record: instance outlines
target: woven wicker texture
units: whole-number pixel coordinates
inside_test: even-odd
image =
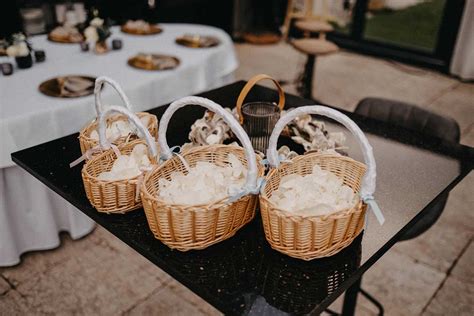
[[[269,172],[266,184],[260,195],[260,209],[265,233],[267,240],[273,248],[292,257],[307,260],[333,255],[350,244],[357,235],[363,230],[366,205],[361,202],[356,203],[353,208],[341,210],[326,216],[301,217],[280,209],[268,200],[273,192],[279,188],[281,177],[291,174],[307,175],[311,173],[313,166],[318,165],[324,170],[330,171],[343,180],[344,184],[352,188],[354,192],[359,193],[362,179],[366,170],[365,165],[350,158],[337,155],[312,153],[294,158],[291,163],[283,163],[278,169],[274,169]]]
[[[129,155],[137,144],[142,143],[148,147],[148,157],[152,165],[157,165],[158,151],[155,140],[136,115],[126,108],[117,106],[110,106],[100,114],[98,121],[98,129],[100,148],[107,150],[87,161],[82,170],[82,176],[85,190],[88,198],[91,203],[99,212],[112,213],[124,213],[141,207],[141,200],[139,194],[139,188],[143,178],[143,173],[135,177],[121,180],[101,180],[97,177],[103,172],[110,171],[119,153]],[[114,149],[110,143],[106,138],[106,123],[108,116],[113,113],[125,116],[138,130],[146,140],[138,140],[123,144]]]
[[[100,212],[109,213],[119,213],[123,214],[141,207],[142,206],[140,197],[137,194],[137,184],[140,185],[140,176],[128,179],[112,181],[100,180],[97,177],[103,172],[110,171],[117,157],[113,149],[109,149],[94,157],[85,164],[82,170],[82,176],[84,187],[87,197],[92,205]],[[137,144],[141,143],[146,145],[145,140],[137,140],[118,146],[120,153],[129,155]],[[156,164],[156,158],[148,154],[149,158],[152,164]]]
[[[234,116],[217,103],[205,98],[190,96],[174,101],[167,109],[161,118],[158,141],[160,146],[161,155],[166,161],[147,175],[141,189],[142,198],[146,215],[150,228],[156,237],[171,248],[183,251],[194,249],[202,249],[233,236],[237,230],[241,228],[254,217],[257,199],[252,193],[258,190],[257,178],[263,176],[264,170],[263,166],[259,163],[249,138]],[[186,169],[182,159],[186,159],[190,166],[195,166],[197,161],[203,161],[222,166],[230,164],[228,157],[230,153],[234,154],[248,170],[246,182],[241,192],[241,197],[235,201],[231,201],[227,198],[204,205],[172,205],[158,199],[158,181],[163,178],[171,180],[170,174],[175,171],[186,173]],[[213,145],[194,148],[184,152],[182,156],[174,157],[167,143],[166,134],[169,121],[177,110],[190,104],[202,106],[222,117],[232,130],[241,143],[243,147],[224,145]]]
[[[271,136],[267,153],[269,164],[274,168],[267,176],[267,182],[260,197],[260,207],[266,238],[273,248],[293,257],[308,260],[333,255],[351,243],[354,238],[362,231],[367,207],[366,202],[370,204],[374,213],[383,225],[383,216],[374,199],[373,195],[376,185],[376,165],[372,147],[361,129],[348,117],[342,113],[330,108],[316,105],[299,107],[288,112],[277,122]],[[316,164],[324,170],[330,171],[343,180],[344,184],[350,187],[361,197],[358,203],[349,209],[341,210],[335,210],[331,215],[306,217],[297,216],[279,209],[268,200],[273,192],[279,188],[281,178],[285,175],[292,174],[308,175]],[[334,154],[312,153],[292,159],[293,163],[280,164],[276,148],[279,135],[287,124],[296,117],[303,114],[315,114],[325,116],[333,119],[345,126],[354,136],[362,150],[366,165],[349,158]]]
[[[155,237],[171,248],[183,251],[194,249],[202,249],[231,237],[242,227],[254,218],[257,201],[257,195],[247,195],[230,204],[224,199],[205,205],[174,205],[166,203],[158,198],[159,187],[157,182],[163,178],[171,181],[170,173],[181,172],[187,175],[187,169],[179,157],[173,157],[147,174],[141,188],[141,194],[144,208],[150,228]],[[228,155],[233,154],[241,161],[244,166],[248,166],[244,149],[240,147],[227,145],[214,145],[193,148],[181,154],[191,168],[199,161],[205,161],[221,166],[230,165]],[[259,176],[263,176],[264,170],[263,165],[259,164]]]
[[[82,155],[88,150],[93,148],[98,145],[98,140],[90,138],[90,135],[93,130],[97,130],[98,126],[97,120],[95,119],[81,130],[79,134],[79,139],[81,151]],[[140,118],[148,117],[148,123],[147,128],[151,135],[156,139],[158,136],[158,120],[156,116],[152,114],[145,112],[139,112],[135,114]],[[127,142],[132,141],[138,139],[137,135],[133,134],[128,136],[118,138],[111,143],[118,146]],[[115,115],[107,118],[107,126],[113,123],[112,122],[120,120],[126,120],[127,118],[123,115]]]

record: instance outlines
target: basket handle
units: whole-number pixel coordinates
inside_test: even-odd
[[[101,116],[100,115],[103,110],[103,107],[101,97],[101,91],[104,84],[107,83],[113,87],[117,92],[123,101],[126,108],[130,110],[132,109],[131,106],[130,102],[128,98],[124,92],[119,84],[114,80],[108,77],[105,76],[101,76],[96,79],[95,84],[94,92],[95,96],[95,105],[97,116]]]
[[[158,158],[158,152],[155,140],[154,139],[146,127],[142,123],[138,116],[126,108],[120,106],[110,105],[107,109],[100,113],[98,126],[99,138],[100,146],[104,149],[108,149],[112,146],[108,139],[107,141],[106,134],[106,117],[112,113],[119,113],[124,115],[128,117],[129,122],[135,125],[144,137],[148,145],[150,151],[153,157]]]
[[[368,169],[362,181],[361,196],[364,201],[370,199],[375,191],[376,183],[376,165],[373,150],[362,130],[357,125],[357,124],[344,114],[338,111],[324,106],[315,105],[311,106],[304,106],[293,109],[289,111],[283,116],[279,120],[276,124],[269,140],[269,147],[267,151],[268,160],[270,165],[275,168],[279,166],[280,162],[276,148],[279,135],[287,124],[295,118],[304,114],[314,114],[324,116],[333,119],[346,127],[355,137],[362,150],[365,163]]]
[[[276,86],[278,90],[279,95],[279,99],[278,106],[280,110],[283,110],[285,103],[285,94],[278,81],[269,76],[265,74],[260,74],[251,78],[245,85],[241,91],[238,97],[236,105],[236,109],[239,119],[240,124],[243,124],[243,120],[244,120],[242,112],[242,106],[245,99],[250,90],[253,88],[256,83],[262,80],[267,79],[272,81]]]
[[[230,127],[242,144],[244,148],[249,168],[245,187],[243,192],[248,193],[257,191],[257,175],[258,177],[256,155],[252,146],[249,138],[241,126],[236,120],[233,115],[218,104],[208,99],[194,96],[187,96],[171,103],[164,113],[160,121],[158,132],[159,134],[158,141],[162,158],[166,160],[170,159],[172,156],[172,152],[167,144],[166,135],[169,122],[173,114],[179,109],[188,105],[198,105],[204,107],[213,112],[221,116]]]

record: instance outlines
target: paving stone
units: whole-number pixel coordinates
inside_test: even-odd
[[[458,261],[451,272],[452,276],[462,281],[468,282],[474,285],[474,243],[471,239],[471,242],[466,250],[458,260]]]
[[[354,110],[358,101],[368,96],[389,98],[414,103],[420,106],[424,106],[437,98],[445,92],[450,92],[451,88],[457,85],[458,81],[447,76],[434,72],[395,63],[372,57],[342,51],[335,54],[318,58],[313,76],[313,96],[320,101],[348,110]],[[291,81],[297,79],[303,68],[306,59],[306,55],[299,53],[286,43],[281,43],[273,45],[256,46],[247,44],[237,44],[236,49],[240,62],[240,66],[236,72],[236,78],[246,80],[258,73],[267,73],[277,79]],[[285,86],[286,92],[295,93],[294,85]],[[261,84],[272,87],[271,83],[262,82]],[[455,91],[454,96],[459,92]]]
[[[371,308],[367,308],[366,303],[364,303],[365,298],[361,295],[359,295],[357,299],[357,303],[355,313],[355,315],[360,316],[374,316],[378,315],[376,311],[369,309]],[[338,313],[342,313],[344,294],[342,294],[338,299],[331,304],[328,308],[330,311]],[[323,311],[322,315],[331,315],[328,313]]]
[[[144,300],[126,312],[125,315],[181,315],[185,316],[190,315],[206,315],[195,306],[168,288],[166,287],[155,292]]]
[[[474,124],[472,124],[464,131],[463,131],[460,142],[461,144],[466,145],[472,147],[474,147]]]
[[[68,234],[61,234],[61,246],[57,249],[45,251],[27,253],[22,258],[22,263],[14,267],[0,269],[0,272],[16,286],[18,286],[24,282],[38,275],[46,273],[54,267],[62,264],[67,260],[78,255],[91,248],[96,247],[108,249],[118,254],[123,258],[127,258],[129,263],[140,267],[149,274],[158,278],[161,282],[165,283],[171,279],[171,277],[139,254],[134,250],[100,226],[89,235],[79,240],[72,241]]]
[[[263,73],[267,74],[278,80],[294,81],[297,77],[299,73],[303,68],[305,61],[305,57],[292,48],[289,44],[281,42],[273,45],[264,45],[258,46],[246,44],[236,44],[235,46],[240,65],[235,74],[237,80],[247,80],[256,74]],[[274,88],[274,86],[272,82],[264,80],[257,84]],[[288,92],[285,86],[285,90]]]
[[[443,272],[447,272],[474,234],[474,212],[472,212],[472,205],[474,205],[474,196],[471,191],[474,186],[474,171],[467,176],[451,191],[445,209],[437,223],[426,232],[415,239],[398,243],[394,246],[394,250],[400,252],[437,269]]]
[[[458,81],[435,72],[404,66],[381,59],[356,54],[342,51],[342,52],[318,59],[316,68],[314,94],[317,99],[329,104],[339,107],[354,109],[357,102],[366,97],[381,97],[413,103],[421,106],[435,98],[443,91],[458,83]]]
[[[26,297],[26,302],[29,307],[39,313],[86,314],[112,315],[125,311],[138,301],[144,299],[154,291],[162,286],[162,282],[158,276],[149,273],[146,267],[110,248],[98,244],[79,252],[72,258],[36,277],[24,282],[16,289]]]
[[[474,83],[460,83],[451,89],[443,94],[428,106],[429,109],[438,113],[454,118],[460,124],[461,130],[465,130],[470,125],[474,123]]]
[[[0,275],[0,296],[4,295],[5,293],[11,289],[11,288],[7,281]]]
[[[67,260],[71,257],[76,255],[78,247],[82,244],[87,243],[87,237],[74,241],[72,241],[68,234],[61,234],[60,238],[61,240],[61,246],[52,250],[30,252],[22,255],[21,259],[21,263],[15,266],[6,268],[0,268],[0,273],[6,277],[13,284],[17,286],[23,282],[30,279],[35,276],[44,273],[59,264]]]
[[[394,250],[404,254],[416,260],[432,267],[442,272],[446,273],[460,254],[467,244],[472,234],[465,230],[460,229],[440,220],[436,224],[423,234],[414,239],[400,242],[394,246]]]
[[[434,294],[446,275],[423,264],[418,263],[414,260],[402,254],[393,251],[389,251],[363,276],[362,287],[380,301],[384,307],[387,315],[420,315],[424,306]],[[367,309],[375,312],[376,308],[370,303],[364,300],[358,302]]]
[[[127,258],[130,262],[130,264],[138,265],[148,273],[156,277],[164,284],[169,282],[173,279],[168,274],[156,266],[147,259],[112,234],[102,227],[98,227],[95,234],[91,236],[91,242],[95,244],[102,244],[113,249],[121,254],[122,257]]]
[[[426,309],[423,315],[451,315],[462,316],[464,315],[469,316],[474,315],[474,306],[472,298],[474,297],[474,283],[463,282],[453,277],[448,277],[448,278]]]
[[[10,290],[5,294],[0,296],[0,315],[3,316],[27,315],[31,312],[24,303],[24,299],[18,292],[14,290]]]
[[[472,171],[450,192],[447,204],[439,221],[439,222],[448,224],[453,228],[459,231],[465,231],[469,232],[471,236],[474,234],[474,211],[473,213],[474,197],[473,191],[474,185],[474,171]]]

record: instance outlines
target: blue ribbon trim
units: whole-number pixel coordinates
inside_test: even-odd
[[[174,146],[170,148],[170,152],[173,154],[179,154],[181,151],[181,146]],[[166,160],[164,156],[162,155],[161,154],[159,158],[161,164],[163,162]],[[177,148],[177,152],[176,150]]]
[[[380,208],[372,195],[370,195],[362,197],[363,201],[367,204],[374,214],[378,221],[380,225],[383,225],[385,221],[385,218]]]
[[[228,198],[228,203],[232,203],[249,194],[253,194],[255,195],[259,194],[262,187],[264,186],[265,182],[265,178],[262,177],[257,179],[257,183],[255,187],[251,188],[245,187],[239,192],[233,195]]]

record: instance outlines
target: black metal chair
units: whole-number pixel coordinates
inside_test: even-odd
[[[459,142],[460,138],[460,128],[458,124],[454,119],[442,116],[420,108],[414,105],[398,101],[380,98],[365,98],[359,102],[356,108],[355,113],[388,123],[394,126],[398,126],[449,141],[454,142]],[[401,241],[413,239],[419,236],[433,226],[440,216],[444,209],[448,198],[448,193],[441,195],[437,198],[432,206],[418,222],[402,236]],[[384,312],[382,304],[361,288],[357,290],[379,309],[379,315],[383,315]],[[352,310],[349,314],[353,313],[354,306],[349,306]],[[343,315],[347,312],[343,309]]]
[[[355,113],[389,123],[390,125],[398,126],[452,142],[459,142],[460,138],[460,128],[458,124],[454,119],[436,114],[408,103],[380,98],[365,98],[358,103]],[[447,202],[448,194],[445,194],[438,197],[436,201],[427,214],[414,226],[403,235],[402,240],[407,240],[412,239],[420,235],[430,228],[437,220],[440,216]]]

